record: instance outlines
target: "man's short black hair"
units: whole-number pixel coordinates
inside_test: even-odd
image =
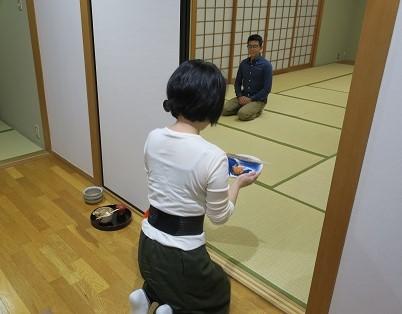
[[[176,118],[181,115],[185,118],[193,122],[198,121],[209,121],[212,125],[216,124],[222,112],[225,98],[226,87],[226,83],[224,78],[220,71],[214,64],[200,60],[190,60],[182,63],[174,72],[170,78],[167,85],[167,99],[163,104],[165,111],[170,112]]]
[[[252,34],[254,35],[250,35],[248,38],[247,43],[249,43],[251,41],[257,41],[259,42],[259,46],[262,47],[263,40],[261,36],[257,34]]]

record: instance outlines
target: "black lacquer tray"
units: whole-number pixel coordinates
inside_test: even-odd
[[[110,221],[106,223],[102,223],[102,219],[97,220],[95,214],[94,216],[93,212],[99,208],[99,207],[98,207],[91,213],[90,218],[91,223],[94,228],[104,231],[112,231],[121,229],[129,225],[132,219],[132,215],[131,211],[127,208],[122,209],[112,213],[112,217]],[[110,205],[105,205],[100,207],[108,207],[109,207],[113,209],[113,210],[117,208],[117,204],[112,204]]]

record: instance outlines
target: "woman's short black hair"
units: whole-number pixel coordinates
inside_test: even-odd
[[[200,60],[190,60],[182,63],[174,72],[170,78],[167,85],[167,99],[163,104],[165,111],[170,112],[177,119],[180,115],[191,121],[209,121],[212,125],[216,124],[222,112],[225,98],[226,86],[225,80],[221,72],[214,64]]]

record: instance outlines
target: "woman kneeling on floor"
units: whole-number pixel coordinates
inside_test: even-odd
[[[163,104],[165,111],[169,112],[178,120],[171,126],[153,130],[148,136],[144,147],[145,163],[148,179],[148,195],[150,206],[147,219],[143,220],[139,243],[138,260],[141,274],[144,279],[143,288],[134,291],[129,297],[133,313],[140,314],[148,312],[150,302],[156,302],[162,305],[156,310],[156,314],[171,313],[229,313],[230,297],[230,283],[222,268],[211,260],[205,245],[206,241],[203,226],[205,214],[215,224],[224,224],[233,213],[238,193],[241,188],[251,184],[257,179],[259,173],[249,173],[238,176],[229,187],[228,180],[228,160],[224,151],[201,137],[200,132],[210,124],[215,126],[222,112],[226,87],[224,77],[215,65],[199,60],[193,60],[182,63],[171,76],[167,85],[167,99]]]

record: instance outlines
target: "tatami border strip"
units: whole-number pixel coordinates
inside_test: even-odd
[[[295,96],[284,94],[277,94],[277,95],[289,97],[302,100],[311,101],[313,102],[327,105],[341,108],[345,109],[346,107],[340,105],[328,103],[320,101],[314,100],[309,99]],[[277,93],[272,93],[275,94]]]
[[[298,119],[303,121],[328,127],[336,129],[341,130],[341,128],[336,126],[323,123],[308,119],[303,118],[298,116],[284,113],[273,110],[268,109],[264,109],[264,111],[265,111],[277,114],[282,115],[293,118]]]
[[[348,94],[350,92],[346,92],[342,90],[340,90],[328,88],[318,86],[310,85],[306,85],[306,86],[314,88],[326,90],[338,92],[344,93]],[[315,84],[319,84],[317,83],[312,83]]]
[[[255,136],[259,138],[273,142],[277,144],[278,144],[301,151],[317,156],[324,158],[325,158],[329,156],[325,155],[311,151],[308,150],[300,147],[289,144],[269,138],[263,136],[258,134],[243,130],[226,124],[221,122],[218,122],[219,125],[232,129],[251,135]]]
[[[208,248],[209,248],[215,251],[223,256],[232,263],[243,270],[243,271],[247,272],[261,281],[267,285],[273,288],[278,290],[281,293],[297,304],[305,308],[306,307],[306,303],[305,303],[289,293],[282,289],[265,278],[261,275],[252,270],[239,261],[225,253],[209,242],[206,243],[206,244]]]
[[[282,192],[277,190],[266,184],[260,181],[256,181],[255,184],[256,184],[271,191],[279,194],[283,196],[293,200],[304,205],[312,208],[320,212],[325,214],[325,210],[322,209],[314,205],[310,204],[295,197]]]
[[[311,84],[315,84],[328,81],[329,80],[330,80],[343,77],[348,75],[353,74],[353,70],[352,72],[345,74],[329,78],[324,80],[308,83],[307,85],[305,84],[298,86],[287,89],[286,89],[279,91],[275,91],[275,93],[281,93],[283,92],[292,90],[298,88],[306,86],[309,86]],[[275,76],[274,77],[275,79]]]
[[[353,75],[353,69],[352,72],[351,72],[341,75],[326,79],[312,83],[308,83],[311,84],[315,84],[324,82],[335,79],[343,77],[350,75]]]
[[[278,182],[271,186],[273,189],[282,184],[288,181],[313,168],[317,166],[322,163],[323,163],[336,156],[338,154],[334,154],[332,155],[322,159],[315,163],[292,175],[285,179]]]

